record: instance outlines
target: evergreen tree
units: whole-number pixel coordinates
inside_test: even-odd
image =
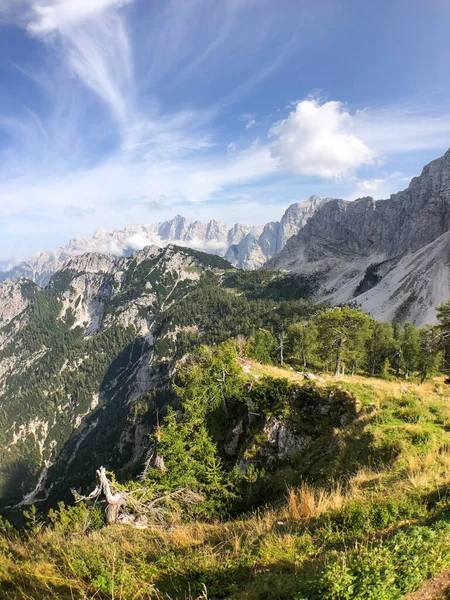
[[[419,369],[422,384],[427,377],[428,377],[436,374],[442,364],[443,354],[440,347],[439,341],[439,333],[437,327],[428,326],[419,331],[419,337],[418,369]]]
[[[349,362],[354,370],[365,354],[365,344],[369,335],[370,317],[359,310],[345,306],[322,311],[315,319],[321,351],[325,360],[333,360],[335,366],[334,371],[335,378],[339,375],[342,363]]]
[[[396,347],[395,349],[394,330],[392,324],[381,322],[374,322],[371,334],[368,340],[367,349],[367,372],[371,375],[379,374],[387,361],[391,362],[395,355]]]
[[[403,328],[401,324],[396,323],[393,328],[393,350],[392,367],[394,368],[396,376],[399,377],[400,371],[403,367],[404,363],[402,349]]]
[[[419,329],[412,323],[406,323],[403,330],[403,334],[401,338],[401,349],[405,371],[405,376],[408,377],[418,369],[418,360],[420,348],[419,341]]]
[[[301,321],[291,326],[288,330],[288,350],[290,357],[300,360],[305,369],[308,365],[317,349],[317,327],[313,321]]]
[[[438,325],[440,333],[441,339],[446,340],[450,339],[450,300],[445,303],[441,303],[437,310],[437,317],[439,325]]]
[[[253,338],[251,338],[249,342],[248,353],[249,358],[252,358],[262,363],[269,364],[273,362],[273,358],[276,353],[277,346],[276,339],[271,332],[263,329],[259,329]]]

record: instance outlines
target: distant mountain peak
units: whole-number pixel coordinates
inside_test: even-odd
[[[304,215],[308,214],[323,201],[316,197],[312,203],[308,200],[295,204],[288,208],[280,223],[270,224],[266,227],[252,226],[235,223],[230,229],[223,220],[213,219],[209,222],[193,221],[179,214],[169,221],[145,225],[131,225],[119,230],[108,230],[104,228],[98,228],[90,239],[75,237],[65,246],[52,251],[40,251],[28,260],[1,274],[0,281],[7,278],[16,279],[23,277],[29,278],[42,286],[46,286],[53,273],[59,270],[73,257],[89,252],[119,256],[127,256],[147,246],[165,246],[172,243],[221,256],[227,255],[227,259],[232,261],[235,266],[253,268],[259,267],[282,248],[290,235],[304,225]],[[256,241],[251,245],[247,243],[240,245],[248,234]],[[272,231],[275,238],[269,242],[267,238]],[[237,250],[227,254],[230,248],[237,245]],[[258,249],[258,241],[264,233],[261,245]]]

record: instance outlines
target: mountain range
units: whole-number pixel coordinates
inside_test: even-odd
[[[290,205],[280,220],[261,226],[234,225],[231,229],[223,221],[193,222],[179,215],[171,220],[155,224],[130,226],[120,230],[97,230],[91,239],[75,238],[65,246],[52,251],[44,251],[0,274],[0,281],[26,278],[45,288],[53,274],[63,269],[73,257],[89,252],[124,257],[151,245],[163,247],[174,243],[221,256],[238,268],[284,270],[299,274],[304,279],[304,286],[315,299],[333,304],[356,303],[376,318],[403,322],[410,320],[419,325],[434,322],[435,307],[450,296],[450,151],[425,167],[420,176],[413,179],[407,189],[383,201],[367,197],[351,201],[313,196],[307,200]]]
[[[0,497],[3,505],[20,507],[41,500],[56,501],[63,492],[68,499],[71,487],[82,488],[100,463],[136,475],[151,449],[149,436],[159,409],[171,403],[169,383],[179,360],[201,343],[214,344],[238,336],[248,337],[267,328],[278,331],[311,312],[311,300],[324,300],[332,304],[355,303],[379,317],[401,321],[433,322],[435,305],[450,297],[450,152],[426,166],[405,190],[379,202],[367,197],[354,201],[315,198],[290,206],[280,222],[253,229],[237,225],[230,230],[222,222],[192,223],[181,217],[153,226],[128,228],[118,232],[98,231],[92,240],[77,240],[64,249],[41,255],[41,262],[21,267],[34,277],[20,278],[19,268],[0,285]],[[152,234],[165,241],[175,238],[187,244],[202,245],[215,254],[171,244],[162,247],[147,244]],[[231,256],[244,270],[237,270],[227,259]],[[255,272],[249,268],[265,264]]]
[[[261,285],[255,286],[254,272],[236,270],[222,257],[170,245],[164,248],[149,246],[129,257],[121,257],[110,254],[86,253],[69,258],[63,270],[53,275],[45,290],[30,280],[4,281],[0,289],[0,505],[18,508],[40,501],[70,499],[70,488],[80,489],[90,482],[99,464],[107,464],[120,471],[138,473],[151,449],[150,434],[155,426],[158,412],[172,402],[170,383],[178,361],[201,343],[214,344],[239,335],[250,336],[258,327],[275,325],[308,314],[311,304],[304,300],[277,302],[274,293],[288,296],[296,281],[280,274],[257,272]],[[272,285],[280,282],[280,292]]]

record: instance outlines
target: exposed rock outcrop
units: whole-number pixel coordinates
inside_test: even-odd
[[[279,222],[271,222],[265,225],[261,232],[250,232],[240,243],[231,245],[225,256],[230,262],[239,268],[252,269],[260,267],[268,260],[276,256],[285,246],[288,240],[302,228],[319,207],[328,202],[331,198],[321,198],[313,195],[309,200],[293,204],[287,209]]]

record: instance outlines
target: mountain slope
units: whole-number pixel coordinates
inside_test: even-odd
[[[308,315],[309,303],[305,301],[274,302],[276,291],[270,285],[279,280],[282,289],[295,289],[295,282],[273,273],[244,273],[234,271],[231,265],[220,257],[170,245],[163,249],[150,246],[128,258],[88,253],[70,259],[63,270],[56,273],[45,290],[30,281],[4,282],[0,286],[0,337],[3,341],[0,351],[0,498],[3,504],[30,504],[39,500],[70,497],[70,487],[83,488],[101,463],[117,470],[140,470],[150,445],[149,435],[157,418],[157,410],[173,401],[168,382],[177,360],[200,343],[222,342],[230,336],[251,335],[260,328],[298,316]]]
[[[318,299],[329,301],[333,304],[354,301],[378,319],[414,320],[419,325],[433,320],[435,306],[450,297],[450,285],[448,232],[450,228],[450,150],[444,156],[432,162],[423,169],[421,176],[413,179],[406,190],[393,195],[387,200],[375,201],[371,198],[364,198],[351,202],[333,200],[320,207],[299,233],[290,239],[278,256],[267,263],[267,268],[284,269],[315,278],[316,283],[315,294]]]

